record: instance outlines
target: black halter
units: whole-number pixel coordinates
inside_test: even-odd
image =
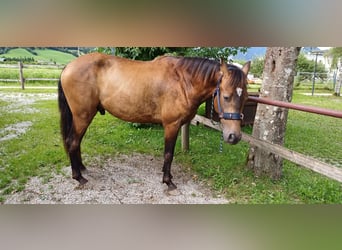
[[[217,96],[218,112],[219,117],[220,119],[229,120],[243,120],[244,116],[243,113],[235,113],[223,112],[221,107],[220,100],[220,84],[222,79],[221,77],[217,83],[217,85],[216,89],[213,94],[213,101],[216,95]]]

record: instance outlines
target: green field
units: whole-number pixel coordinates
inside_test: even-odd
[[[282,180],[274,182],[266,178],[255,178],[252,173],[245,168],[246,159],[249,146],[245,141],[233,146],[224,144],[223,153],[219,153],[220,132],[201,126],[191,126],[190,133],[190,152],[183,153],[178,139],[175,152],[175,162],[193,170],[197,177],[207,183],[215,190],[225,196],[233,203],[264,204],[342,204],[342,195],[341,184],[289,162],[285,160]],[[0,101],[0,137],[5,135],[4,128],[15,123],[31,121],[32,125],[25,133],[14,139],[2,141],[0,145],[0,201],[4,199],[6,195],[23,189],[28,179],[33,176],[40,176],[49,179],[51,173],[69,165],[68,160],[64,152],[59,132],[59,117],[56,100],[39,101],[33,105],[28,104],[28,108],[34,108],[39,111],[34,113],[24,112],[12,112],[8,107],[14,106],[17,101]],[[111,158],[118,154],[128,154],[135,152],[151,155],[157,157],[162,157],[163,147],[163,130],[161,126],[137,126],[121,121],[107,114],[103,116],[97,115],[85,136],[82,146],[86,165],[95,157],[101,155],[102,159]],[[333,118],[304,113],[297,111],[290,111],[286,137],[286,147],[309,155],[342,168],[342,119]],[[342,110],[342,98],[331,96],[306,96],[302,94],[308,90],[296,90],[292,102]],[[0,89],[0,94],[7,96],[13,93],[24,95],[48,93],[56,93],[56,90],[29,90],[21,91],[17,89]],[[251,133],[252,127],[244,127],[244,132]],[[316,90],[321,93],[327,90]],[[204,112],[202,107],[199,112]]]
[[[67,53],[50,49],[33,49],[34,54],[32,53],[28,50],[24,48],[16,48],[10,50],[5,54],[0,54],[0,58],[32,58],[38,63],[49,63],[60,64],[64,65],[68,63],[76,57],[71,54]]]

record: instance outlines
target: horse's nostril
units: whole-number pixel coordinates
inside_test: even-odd
[[[234,142],[236,138],[235,134],[231,133],[230,135],[229,133],[228,140],[230,142]]]
[[[235,144],[239,142],[241,138],[241,137],[238,136],[234,133],[232,133],[228,135],[227,140],[226,142],[230,144]]]

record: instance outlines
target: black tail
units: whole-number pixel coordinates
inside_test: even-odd
[[[70,136],[72,136],[73,124],[73,117],[70,108],[68,104],[61,85],[61,80],[59,80],[58,85],[58,102],[60,114],[60,120],[61,132],[65,149],[68,151],[68,141],[70,141]]]

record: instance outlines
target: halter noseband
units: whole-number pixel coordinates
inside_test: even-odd
[[[214,102],[214,97],[217,96],[218,114],[220,119],[229,120],[243,120],[244,116],[243,113],[237,113],[223,112],[221,107],[220,100],[220,85],[222,78],[222,77],[218,80],[216,89],[213,94],[213,100]]]

